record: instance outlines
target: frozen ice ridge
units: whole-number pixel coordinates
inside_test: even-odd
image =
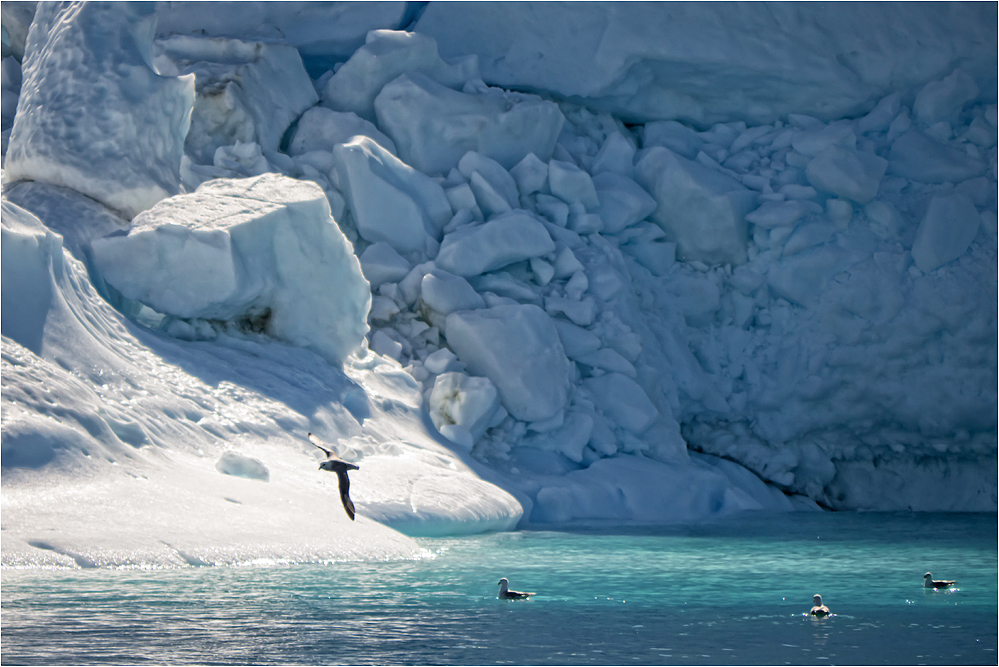
[[[788,7],[618,3],[429,5],[409,33],[403,4],[243,3],[240,17],[181,2],[147,7],[71,3],[39,6],[29,30],[26,11],[4,11],[3,91],[3,563],[7,565],[128,565],[419,557],[414,536],[597,522],[674,522],[749,510],[851,509],[996,511],[997,129],[994,5]],[[351,464],[356,523],[340,512],[335,481],[318,474],[311,431]],[[329,520],[328,533],[313,530],[317,503]]]

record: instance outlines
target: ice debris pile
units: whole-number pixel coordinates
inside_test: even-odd
[[[154,49],[154,74],[182,83],[194,73],[194,98],[179,84],[170,108],[192,108],[190,128],[183,136],[184,154],[150,153],[145,170],[169,167],[188,193],[156,204],[138,195],[104,203],[122,212],[144,210],[123,233],[90,243],[99,274],[122,298],[118,307],[155,310],[168,334],[207,340],[262,311],[299,313],[286,336],[341,362],[369,325],[368,347],[396,361],[415,380],[432,423],[454,445],[491,466],[538,522],[637,516],[650,506],[682,504],[664,488],[712,469],[738,488],[736,467],[687,453],[690,449],[736,461],[780,489],[838,508],[995,509],[996,498],[996,83],[982,87],[979,68],[954,67],[959,55],[940,56],[950,69],[916,87],[918,63],[903,70],[904,87],[867,103],[870,87],[837,116],[774,105],[767,111],[723,107],[692,116],[627,125],[580,93],[528,80],[502,82],[534,94],[487,85],[475,56],[442,58],[426,27],[445,20],[432,4],[415,31],[373,30],[346,61],[310,79],[294,48],[227,37],[161,36]],[[355,289],[360,274],[343,255],[345,244],[323,220],[255,201],[234,215],[258,227],[268,218],[268,248],[253,231],[244,250],[236,231],[204,227],[228,213],[201,197],[246,187],[244,178],[309,181],[322,190],[336,226],[350,241],[371,292]],[[78,186],[13,168],[34,158],[41,118],[19,112],[13,122],[5,176]],[[125,238],[165,262],[153,275],[127,268]],[[45,88],[22,88],[18,109],[30,109]],[[145,98],[119,102],[126,115],[144,117]],[[4,90],[13,89],[17,63],[4,59]],[[300,265],[315,256],[344,266],[309,269]],[[157,297],[151,287],[167,280],[170,294]],[[221,289],[212,308],[192,307]],[[204,277],[186,268],[204,258]],[[482,72],[507,72],[490,59]],[[24,72],[42,59],[27,52]],[[174,261],[184,275],[165,280]],[[284,242],[298,247],[274,258]]]

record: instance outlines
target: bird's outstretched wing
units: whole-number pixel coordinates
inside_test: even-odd
[[[334,455],[331,449],[328,448],[320,439],[310,432],[308,434],[308,438],[312,444],[320,449],[329,457]]]
[[[346,470],[339,470],[337,473],[340,495],[343,506],[348,516],[353,521],[355,517],[355,508],[349,496],[349,478]]]

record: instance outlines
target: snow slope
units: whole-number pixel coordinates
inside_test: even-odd
[[[416,33],[379,30],[325,43],[307,26],[363,9],[346,3],[245,4],[245,16],[263,16],[254,30],[181,3],[158,4],[159,27],[114,5],[39,10],[21,57],[12,40],[3,60],[5,159],[3,202],[3,564],[150,564],[417,557],[416,545],[403,535],[442,534],[595,521],[652,522],[693,520],[741,510],[846,509],[988,510],[996,509],[996,160],[995,37],[976,18],[988,5],[930,5],[899,19],[897,5],[851,5],[833,17],[825,7],[709,4],[459,4],[402,9],[391,3],[368,6],[355,24],[387,29],[419,17]],[[190,131],[150,112],[150,97],[137,93],[103,111],[126,128],[155,123],[184,153],[145,150],[135,133],[93,128],[61,142],[73,119],[34,112],[40,101],[106,88],[131,92],[139,70],[174,82],[193,75]],[[357,522],[341,514],[332,476],[318,472],[309,430],[361,467],[351,475]],[[177,192],[144,198],[118,183],[119,155],[135,161],[134,174],[170,174]],[[127,38],[146,60],[109,70],[88,49],[123,59],[110,45]],[[565,55],[580,45],[592,48],[594,68],[584,80]],[[101,47],[75,37],[72,50],[51,35],[104,35]],[[5,38],[16,36],[25,12],[8,11]],[[696,104],[683,72],[692,62],[700,82]],[[63,178],[82,156],[90,158],[84,179]],[[56,166],[17,171],[35,153]],[[732,76],[756,97],[750,104],[730,86]],[[497,27],[490,39],[472,39],[486,23]]]

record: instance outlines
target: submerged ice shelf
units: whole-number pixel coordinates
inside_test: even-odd
[[[742,510],[847,509],[996,510],[996,110],[994,73],[979,66],[990,54],[969,7],[958,7],[939,25],[970,35],[966,52],[935,51],[931,11],[904,28],[925,38],[933,72],[911,63],[892,90],[869,71],[851,111],[825,117],[772,90],[768,110],[718,106],[699,119],[638,119],[601,91],[561,85],[485,59],[510,32],[477,46],[457,38],[432,4],[412,32],[368,29],[398,27],[382,6],[355,15],[358,40],[331,70],[308,71],[319,47],[293,26],[303,15],[262,12],[262,26],[280,23],[288,45],[213,18],[203,37],[190,34],[176,9],[93,4],[39,5],[29,31],[22,13],[4,12],[3,437],[4,563],[76,565],[415,557],[419,551],[407,535],[447,534],[593,521],[680,522]],[[361,468],[352,476],[358,523],[337,514],[335,483],[318,472],[307,431],[318,433]],[[633,20],[653,7],[616,8],[602,67],[629,49],[651,57]],[[87,130],[47,101],[106,88],[117,91]],[[687,7],[689,26],[734,17],[700,4]],[[477,21],[502,8],[515,26],[525,8],[485,3]],[[151,126],[162,140],[152,151],[134,137]],[[831,49],[856,17],[829,24]],[[598,4],[544,9],[588,17]],[[774,27],[769,27],[784,49],[808,49]],[[786,20],[818,21],[804,10]],[[800,68],[818,66],[801,50]]]

